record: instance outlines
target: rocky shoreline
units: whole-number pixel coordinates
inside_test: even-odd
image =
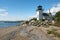
[[[53,39],[43,32],[39,27],[30,25],[24,24],[19,26],[14,27],[4,28],[0,29],[0,36],[1,34],[0,39],[1,40],[53,40]]]

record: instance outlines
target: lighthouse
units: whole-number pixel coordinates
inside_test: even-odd
[[[42,6],[38,6],[37,9],[37,20],[42,20],[43,18],[43,14],[42,16],[43,12]]]

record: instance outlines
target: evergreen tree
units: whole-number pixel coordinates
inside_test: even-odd
[[[55,21],[56,21],[55,25],[60,27],[60,11],[58,11],[55,15]]]

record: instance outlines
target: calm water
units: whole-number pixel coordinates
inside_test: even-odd
[[[0,22],[0,28],[2,28],[14,26],[18,25],[22,22]]]

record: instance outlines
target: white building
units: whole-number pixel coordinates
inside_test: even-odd
[[[52,22],[53,18],[51,13],[50,12],[48,13],[43,13],[43,11],[42,6],[38,6],[37,9],[37,20],[44,20],[42,19],[47,20],[51,22]]]
[[[43,14],[42,16],[43,13],[42,6],[38,6],[37,13],[37,20],[42,20],[43,18]]]

